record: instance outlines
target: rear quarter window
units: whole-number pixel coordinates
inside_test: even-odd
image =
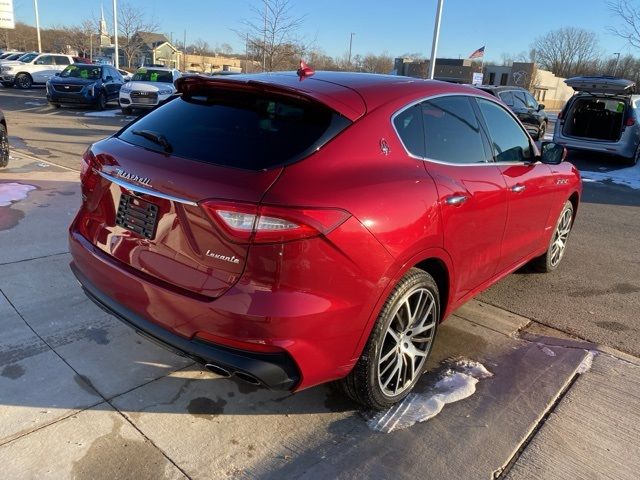
[[[250,170],[261,170],[288,164],[304,158],[326,143],[351,123],[348,119],[319,104],[294,100],[282,96],[251,93],[234,93],[227,91],[209,91],[190,97],[179,97],[156,109],[124,129],[118,136],[123,141],[149,149],[164,151],[162,147],[138,133],[142,130],[163,136],[171,147],[171,155],[212,164]]]

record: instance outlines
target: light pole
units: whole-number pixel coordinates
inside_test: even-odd
[[[38,1],[34,0],[35,17],[36,23],[37,34],[38,48],[38,52],[42,51],[41,43],[40,26],[39,20]]]
[[[119,67],[119,58],[118,35],[117,11],[117,0],[113,0],[113,12],[114,34],[114,54],[115,52],[114,65],[117,70]]]
[[[349,50],[348,57],[348,61],[349,67],[351,64],[352,49],[353,37],[356,34],[353,32],[350,33]]]
[[[617,71],[617,69],[619,61],[620,56],[620,52],[615,52],[612,54],[616,56],[616,61],[614,65],[614,70],[613,75],[615,78]]]
[[[434,27],[434,32],[432,44],[431,56],[429,64],[429,73],[428,78],[433,80],[435,71],[436,56],[438,43],[441,20],[442,11],[444,0],[438,0],[438,5],[437,9],[435,22]]]
[[[267,28],[267,23],[268,7],[267,0],[264,0],[265,5],[264,20],[263,41],[263,72],[266,71],[266,50]]]

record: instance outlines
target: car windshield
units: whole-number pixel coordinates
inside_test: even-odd
[[[74,64],[67,67],[61,72],[60,77],[65,78],[77,78],[93,80],[97,80],[101,78],[102,74],[102,67],[93,65]]]
[[[12,54],[6,57],[4,60],[10,61],[17,60],[22,56],[25,54],[19,53],[15,54]]]
[[[134,75],[132,79],[134,81],[145,81],[150,82],[169,83],[173,83],[173,80],[171,71],[159,70],[154,70],[152,69],[140,68]]]
[[[19,57],[17,60],[27,63],[30,62],[40,54],[37,53],[28,53]]]

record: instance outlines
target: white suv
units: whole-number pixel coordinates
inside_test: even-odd
[[[176,91],[175,87],[173,82],[182,75],[177,69],[154,67],[141,67],[136,71],[131,80],[120,89],[119,99],[120,105],[124,114],[130,114],[133,109],[150,109],[170,98]]]
[[[21,56],[19,60],[4,62],[0,67],[0,81],[5,87],[9,87],[13,85],[26,90],[35,84],[45,84],[47,80],[60,72],[70,64],[74,63],[73,57],[69,55],[32,52]]]

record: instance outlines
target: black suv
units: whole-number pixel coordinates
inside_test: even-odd
[[[520,87],[510,86],[491,86],[483,85],[478,88],[499,98],[513,111],[523,124],[534,140],[543,140],[548,124],[548,118],[543,104],[539,104],[531,94],[526,90]]]

